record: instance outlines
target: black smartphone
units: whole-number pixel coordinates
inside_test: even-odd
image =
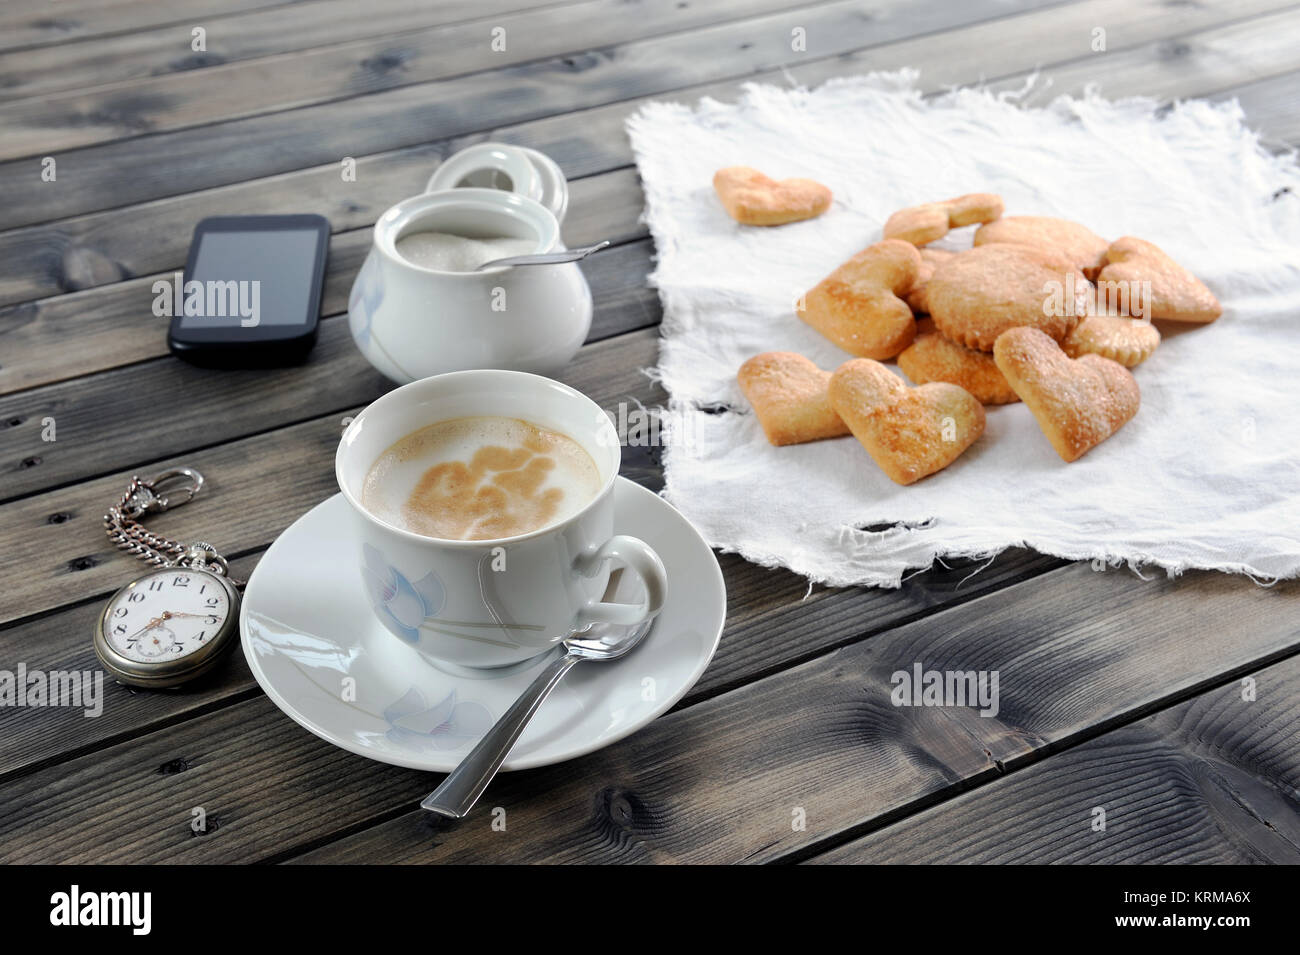
[[[184,273],[155,284],[154,314],[172,315],[167,342],[173,355],[195,364],[219,367],[261,367],[302,362],[315,343],[329,237],[329,223],[323,216],[306,214],[209,217],[200,221],[195,227]]]

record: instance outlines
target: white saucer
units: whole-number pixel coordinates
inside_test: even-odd
[[[250,667],[263,690],[291,718],[318,736],[349,751],[387,763],[434,772],[449,772],[531,681],[552,651],[502,674],[456,676],[434,667],[386,630],[373,615],[356,569],[355,544],[339,529],[352,526],[347,503],[339,493],[308,512],[280,535],[262,558],[246,587],[240,618],[243,648]],[[524,732],[503,769],[523,769],[551,764],[588,753],[625,737],[671,708],[701,676],[716,650],[725,618],[725,587],[715,556],[692,526],[665,500],[621,477],[615,486],[616,532],[641,537],[660,554],[668,573],[668,601],[642,645],[620,661],[580,663],[563,679]]]

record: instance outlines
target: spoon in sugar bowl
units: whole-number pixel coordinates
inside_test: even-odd
[[[503,764],[515,743],[539,708],[569,670],[582,660],[609,661],[623,657],[640,644],[653,627],[654,617],[631,626],[600,624],[564,640],[560,645],[564,652],[545,667],[515,702],[461,762],[421,804],[421,808],[454,819],[464,818],[471,810]],[[607,598],[617,588],[622,569],[612,571],[606,594]]]
[[[611,243],[606,240],[593,245],[576,249],[542,253],[519,255],[492,260],[479,265],[475,271],[481,271],[489,268],[522,265],[541,265],[567,263],[581,260],[592,254],[608,247]]]

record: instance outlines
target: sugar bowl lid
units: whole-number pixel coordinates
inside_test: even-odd
[[[487,142],[473,145],[448,157],[433,174],[426,188],[426,193],[466,187],[499,189],[520,194],[539,202],[562,221],[567,210],[568,198],[567,182],[558,165],[549,157],[537,150],[505,143]]]

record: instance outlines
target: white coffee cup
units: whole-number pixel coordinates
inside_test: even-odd
[[[501,667],[536,656],[576,632],[601,623],[632,625],[658,614],[665,598],[666,574],[658,555],[642,540],[614,533],[614,486],[621,459],[621,445],[609,417],[589,398],[559,382],[527,373],[498,370],[471,370],[440,375],[406,384],[373,402],[345,429],[336,454],[336,479],[353,512],[358,566],[373,611],[388,630],[436,662],[469,667]],[[439,421],[472,416],[516,417],[572,438],[590,454],[600,475],[600,491],[572,516],[528,533],[496,540],[462,541],[427,537],[383,521],[361,505],[365,475],[382,453],[408,434]],[[613,561],[622,564],[639,577],[646,597],[638,604],[602,603]]]

